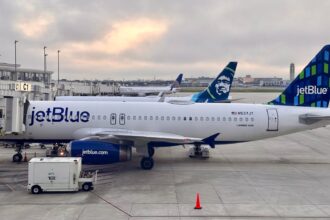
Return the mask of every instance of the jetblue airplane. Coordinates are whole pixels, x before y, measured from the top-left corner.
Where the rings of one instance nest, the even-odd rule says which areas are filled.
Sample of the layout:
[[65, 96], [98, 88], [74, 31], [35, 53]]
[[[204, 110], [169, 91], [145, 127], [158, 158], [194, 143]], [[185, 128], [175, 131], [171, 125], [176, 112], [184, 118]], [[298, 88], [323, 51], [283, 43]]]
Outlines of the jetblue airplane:
[[175, 81], [170, 85], [165, 87], [154, 87], [156, 86], [150, 87], [134, 87], [120, 86], [119, 89], [119, 93], [122, 95], [132, 95], [145, 96], [149, 95], [162, 93], [166, 94], [170, 94], [174, 92], [176, 92], [176, 90], [180, 85], [182, 80], [183, 74], [181, 74], [183, 73], [179, 74]]
[[135, 147], [138, 154], [142, 156], [140, 164], [143, 169], [152, 169], [154, 162], [153, 157], [155, 147], [167, 147], [187, 144], [200, 145], [209, 145], [212, 149], [218, 144], [226, 144], [258, 140], [321, 127], [330, 124], [329, 93], [329, 61], [330, 45], [327, 45], [319, 52], [280, 96], [267, 104], [219, 103], [212, 104], [198, 103], [184, 105], [162, 102], [149, 102], [145, 103], [133, 102], [90, 102], [86, 101], [68, 102], [36, 101], [30, 102], [26, 109], [25, 118], [26, 131], [21, 135], [15, 135], [0, 137], [4, 141], [14, 141], [18, 143], [31, 142], [58, 142], [70, 142], [70, 152], [83, 157], [98, 158], [102, 156], [112, 162], [127, 160], [130, 156], [131, 148]]
[[126, 96], [59, 96], [55, 98], [55, 101], [109, 101], [142, 102], [163, 102], [161, 101], [170, 102], [224, 102], [231, 102], [228, 100], [232, 83], [234, 78], [235, 72], [237, 66], [237, 62], [229, 62], [228, 64], [209, 85], [207, 88], [200, 92], [194, 94], [190, 96], [178, 97], [164, 97], [163, 95], [155, 96], [138, 97]]

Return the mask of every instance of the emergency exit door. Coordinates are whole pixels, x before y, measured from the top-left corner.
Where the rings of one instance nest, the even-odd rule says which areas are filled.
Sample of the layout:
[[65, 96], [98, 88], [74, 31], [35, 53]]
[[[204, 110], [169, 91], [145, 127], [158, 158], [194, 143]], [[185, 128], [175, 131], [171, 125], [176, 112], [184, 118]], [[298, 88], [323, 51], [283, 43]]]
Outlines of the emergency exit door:
[[267, 131], [278, 131], [278, 114], [277, 109], [267, 109], [268, 121], [268, 126]]

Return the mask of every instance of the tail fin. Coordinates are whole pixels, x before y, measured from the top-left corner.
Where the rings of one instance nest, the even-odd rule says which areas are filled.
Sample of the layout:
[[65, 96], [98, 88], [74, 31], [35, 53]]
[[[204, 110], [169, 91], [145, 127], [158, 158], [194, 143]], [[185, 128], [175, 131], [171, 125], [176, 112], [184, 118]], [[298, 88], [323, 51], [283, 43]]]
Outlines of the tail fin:
[[228, 64], [219, 74], [209, 85], [208, 87], [201, 92], [194, 94], [191, 101], [196, 102], [217, 102], [221, 101], [226, 100], [228, 99], [231, 87], [236, 69], [237, 65], [237, 62], [229, 62]]
[[173, 88], [175, 88], [179, 87], [182, 81], [183, 75], [181, 72], [177, 77], [175, 81], [172, 83], [170, 91], [171, 90], [172, 92]]
[[322, 49], [309, 63], [301, 72], [291, 84], [286, 88], [282, 94], [267, 104], [282, 105], [298, 106], [321, 107], [328, 107], [330, 95], [329, 61], [330, 45], [325, 45]]

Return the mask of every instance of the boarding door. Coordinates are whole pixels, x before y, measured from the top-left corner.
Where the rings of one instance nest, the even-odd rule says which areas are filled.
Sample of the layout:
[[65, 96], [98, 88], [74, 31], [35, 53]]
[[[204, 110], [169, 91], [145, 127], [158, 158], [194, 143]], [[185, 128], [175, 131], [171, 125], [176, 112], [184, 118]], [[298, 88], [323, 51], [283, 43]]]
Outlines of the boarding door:
[[267, 109], [268, 121], [268, 126], [267, 131], [278, 131], [278, 114], [277, 109]]

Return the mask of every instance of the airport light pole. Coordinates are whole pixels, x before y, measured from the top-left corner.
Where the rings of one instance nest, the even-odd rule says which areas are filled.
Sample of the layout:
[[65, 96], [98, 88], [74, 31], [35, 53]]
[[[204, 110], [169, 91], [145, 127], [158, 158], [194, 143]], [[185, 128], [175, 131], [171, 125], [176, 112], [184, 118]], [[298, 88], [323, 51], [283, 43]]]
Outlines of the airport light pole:
[[47, 54], [46, 53], [46, 48], [48, 47], [44, 46], [43, 50], [44, 48], [44, 74], [46, 74], [46, 58]]
[[59, 56], [60, 54], [60, 50], [57, 51], [58, 55], [58, 77], [57, 84], [59, 87], [59, 77], [60, 79], [59, 74], [59, 70], [60, 66], [59, 68], [60, 64], [60, 60]]
[[16, 40], [14, 41], [15, 49], [15, 76], [17, 79], [17, 63], [16, 60], [17, 62], [16, 57], [17, 59], [16, 54], [16, 49], [18, 41]]

